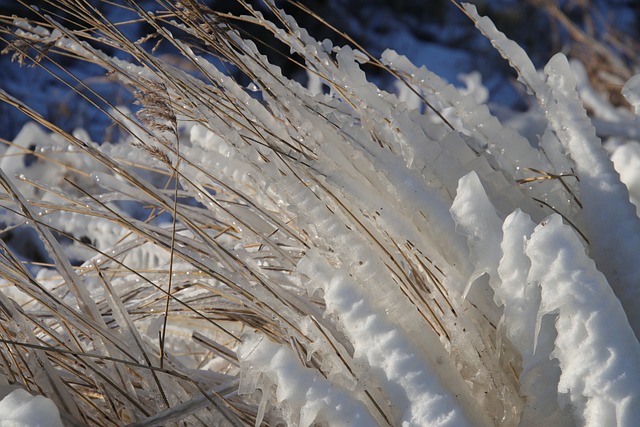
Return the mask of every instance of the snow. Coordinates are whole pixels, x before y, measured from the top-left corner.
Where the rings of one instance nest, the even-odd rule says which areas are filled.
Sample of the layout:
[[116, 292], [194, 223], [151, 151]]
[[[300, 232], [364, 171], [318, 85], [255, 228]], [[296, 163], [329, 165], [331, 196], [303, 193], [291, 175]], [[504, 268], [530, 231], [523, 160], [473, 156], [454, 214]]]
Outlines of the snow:
[[62, 427], [63, 425], [57, 408], [53, 401], [42, 396], [34, 396], [23, 389], [17, 388], [5, 396], [0, 401], [0, 427]]
[[640, 115], [640, 74], [637, 74], [630, 79], [624, 86], [622, 90], [622, 94], [624, 95], [627, 100], [634, 108], [636, 115]]
[[462, 409], [452, 396], [443, 388], [437, 372], [437, 367], [431, 366], [428, 361], [421, 359], [418, 352], [404, 335], [367, 301], [366, 297], [357, 290], [358, 286], [343, 272], [332, 272], [332, 268], [320, 256], [317, 252], [313, 252], [301, 261], [301, 271], [312, 278], [309, 283], [311, 294], [318, 288], [323, 290], [323, 297], [326, 303], [326, 315], [339, 315], [340, 326], [350, 338], [354, 346], [354, 358], [366, 364], [366, 369], [370, 374], [369, 380], [378, 385], [381, 389], [390, 391], [388, 397], [392, 410], [396, 415], [394, 424], [406, 426], [455, 426], [472, 425], [466, 420]]
[[[570, 404], [572, 414], [581, 418], [581, 425], [632, 425], [638, 416], [640, 393], [635, 386], [640, 380], [640, 346], [622, 307], [602, 273], [598, 272], [593, 261], [587, 257], [577, 235], [555, 214], [536, 225], [522, 212], [516, 211], [503, 222], [504, 238], [499, 229], [499, 220], [476, 175], [472, 173], [461, 179], [458, 194], [452, 206], [457, 225], [468, 236], [472, 261], [483, 269], [474, 273], [469, 280], [474, 280], [481, 274], [489, 274], [496, 301], [503, 306], [506, 335], [517, 348], [521, 356], [524, 382], [521, 392], [530, 398], [522, 418], [557, 422], [565, 416], [561, 410]], [[557, 402], [540, 403], [557, 393]], [[557, 391], [550, 387], [554, 381], [558, 384]], [[552, 324], [547, 320], [550, 315], [556, 319]], [[549, 362], [554, 359], [558, 360], [558, 365]]]
[[522, 358], [521, 387], [520, 391], [526, 398], [521, 421], [525, 425], [534, 425], [538, 423], [549, 425], [569, 424], [568, 409], [561, 411], [557, 398], [557, 384], [559, 380], [560, 371], [557, 360], [551, 357], [554, 346], [555, 335], [553, 327], [554, 320], [552, 316], [540, 317], [538, 311], [541, 297], [540, 288], [537, 283], [529, 281], [528, 277], [532, 262], [525, 252], [525, 246], [533, 233], [535, 225], [528, 215], [518, 209], [505, 219], [502, 227], [503, 235], [501, 244], [502, 256], [497, 270], [499, 277], [494, 287], [497, 302], [504, 307], [503, 323], [506, 330], [506, 336], [518, 350]]
[[640, 215], [640, 142], [633, 141], [617, 147], [611, 156], [615, 169], [620, 175], [621, 181], [627, 186], [629, 193], [631, 202], [636, 206], [636, 213]]
[[[636, 214], [635, 207], [630, 203], [629, 193], [609, 159], [575, 91], [575, 79], [566, 57], [562, 54], [556, 54], [545, 68], [549, 86], [556, 105], [554, 109], [550, 104], [548, 117], [569, 156], [573, 161], [580, 180], [578, 186], [583, 206], [585, 229], [591, 245], [591, 255], [599, 267], [607, 276], [612, 287], [622, 302], [636, 336], [640, 336], [640, 290], [637, 285], [640, 274], [640, 263], [636, 263], [634, 254], [640, 252], [640, 219]], [[603, 205], [616, 208], [603, 210]]]
[[[311, 369], [301, 366], [291, 350], [285, 347], [269, 341], [262, 336], [256, 335], [246, 337], [238, 353], [245, 367], [250, 373], [244, 375], [263, 375], [269, 381], [262, 381], [261, 387], [265, 396], [272, 383], [277, 387], [276, 393], [277, 403], [285, 409], [286, 413], [285, 418], [288, 423], [304, 427], [308, 427], [317, 422], [323, 422], [333, 426], [357, 426], [365, 427], [375, 425], [375, 421], [361, 402], [352, 398], [348, 391], [339, 389]], [[255, 423], [256, 427], [260, 425], [263, 418], [259, 416]]]
[[552, 356], [558, 359], [561, 372], [557, 392], [573, 405], [573, 412], [582, 419], [583, 426], [632, 425], [640, 418], [640, 390], [636, 387], [640, 382], [640, 344], [626, 319], [625, 312], [602, 273], [598, 272], [594, 263], [585, 255], [583, 247], [575, 234], [556, 214], [537, 226], [525, 247], [525, 253], [531, 261], [531, 268], [527, 279], [541, 287], [541, 300], [538, 314], [539, 324], [542, 317], [551, 314], [556, 315], [555, 327], [557, 335]]

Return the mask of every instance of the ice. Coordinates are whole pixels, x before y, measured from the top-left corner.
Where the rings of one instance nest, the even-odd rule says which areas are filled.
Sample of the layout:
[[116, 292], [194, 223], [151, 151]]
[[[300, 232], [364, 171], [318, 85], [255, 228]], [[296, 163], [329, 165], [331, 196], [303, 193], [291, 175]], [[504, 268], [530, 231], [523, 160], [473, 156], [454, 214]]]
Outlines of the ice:
[[555, 333], [552, 316], [542, 317], [538, 312], [541, 297], [540, 284], [527, 278], [532, 262], [525, 253], [525, 247], [535, 227], [529, 216], [518, 210], [507, 217], [503, 223], [502, 256], [498, 268], [499, 280], [493, 282], [496, 302], [503, 306], [503, 322], [508, 340], [515, 346], [521, 357], [521, 362], [516, 364], [520, 369], [520, 393], [526, 398], [521, 420], [522, 425], [549, 424], [563, 425], [568, 423], [567, 411], [561, 411], [557, 397], [557, 388], [560, 372], [557, 361], [550, 356], [554, 348]]
[[491, 41], [494, 46], [510, 63], [514, 69], [518, 71], [519, 77], [524, 84], [538, 96], [544, 96], [547, 90], [532, 62], [525, 51], [515, 42], [510, 40], [501, 32], [497, 29], [492, 21], [487, 17], [481, 17], [478, 13], [476, 7], [472, 4], [466, 2], [463, 6], [465, 10], [474, 21], [478, 29]]
[[470, 257], [475, 269], [471, 275], [463, 296], [466, 297], [475, 281], [486, 273], [494, 279], [497, 275], [496, 271], [501, 253], [499, 249], [501, 237], [501, 222], [497, 215], [493, 206], [487, 196], [477, 174], [472, 172], [460, 179], [456, 197], [451, 207], [451, 212], [456, 224], [456, 230], [466, 236], [470, 247]]
[[576, 80], [576, 88], [580, 96], [581, 100], [587, 108], [591, 109], [593, 117], [603, 119], [610, 123], [615, 123], [626, 117], [627, 110], [617, 109], [612, 106], [603, 94], [599, 93], [590, 85], [588, 76], [585, 68], [583, 64], [576, 60], [570, 60], [571, 69]]
[[13, 142], [4, 152], [3, 158], [0, 161], [0, 168], [11, 177], [15, 176], [19, 172], [23, 172], [26, 166], [25, 161], [26, 156], [31, 148], [35, 147], [43, 141], [49, 139], [45, 132], [35, 123], [27, 123], [21, 130], [16, 137]]
[[[440, 104], [447, 108], [444, 115], [455, 130], [454, 134], [465, 141], [465, 147], [457, 146], [444, 139], [439, 142], [443, 150], [452, 155], [442, 154], [432, 162], [426, 161], [443, 182], [450, 195], [454, 194], [458, 179], [473, 170], [488, 184], [487, 191], [502, 196], [498, 208], [506, 213], [511, 211], [517, 206], [537, 217], [536, 208], [528, 204], [521, 191], [527, 191], [525, 187], [515, 188], [510, 185], [492, 188], [494, 183], [506, 180], [511, 181], [521, 178], [524, 174], [524, 167], [540, 169], [549, 169], [547, 162], [527, 139], [517, 132], [503, 125], [489, 110], [486, 104], [480, 102], [484, 97], [477, 77], [470, 77], [468, 89], [460, 90], [447, 83], [439, 76], [423, 67], [418, 68], [409, 63], [407, 58], [387, 49], [383, 54], [382, 60], [394, 69], [409, 75], [408, 82], [426, 94], [430, 94], [438, 101], [429, 100], [436, 105]], [[544, 188], [536, 186], [529, 189], [530, 197], [544, 198], [549, 194]], [[562, 194], [561, 199], [566, 201], [566, 196]]]
[[635, 114], [640, 116], [640, 74], [636, 74], [625, 84], [622, 90], [622, 93], [630, 104], [634, 107]]
[[458, 79], [465, 83], [466, 87], [460, 91], [462, 96], [471, 95], [476, 103], [480, 104], [484, 104], [488, 102], [489, 98], [489, 92], [487, 88], [482, 84], [482, 75], [478, 72], [473, 72], [465, 74], [459, 74]]

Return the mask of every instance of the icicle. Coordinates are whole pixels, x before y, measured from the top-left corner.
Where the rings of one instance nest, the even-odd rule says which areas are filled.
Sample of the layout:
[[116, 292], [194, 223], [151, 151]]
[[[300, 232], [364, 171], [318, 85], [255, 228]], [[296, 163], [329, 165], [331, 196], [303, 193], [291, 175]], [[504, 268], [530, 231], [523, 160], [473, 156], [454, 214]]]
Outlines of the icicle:
[[524, 50], [516, 43], [508, 39], [502, 32], [498, 31], [493, 22], [487, 17], [481, 17], [478, 13], [476, 7], [472, 4], [466, 2], [463, 6], [465, 10], [474, 21], [478, 29], [490, 40], [493, 45], [518, 73], [519, 77], [526, 87], [536, 94], [544, 94], [549, 91], [544, 84], [531, 60]]
[[[456, 230], [466, 236], [470, 250], [470, 257], [475, 269], [470, 277], [462, 298], [466, 298], [472, 286], [482, 275], [486, 274], [490, 276], [489, 282], [497, 278], [497, 269], [500, 257], [501, 222], [486, 194], [478, 176], [472, 172], [460, 179], [456, 197], [451, 207], [451, 212], [456, 224]], [[494, 321], [498, 319], [495, 306], [491, 308], [492, 302], [487, 301], [487, 305], [482, 311]], [[486, 293], [487, 289], [479, 291], [481, 295]]]
[[522, 363], [511, 367], [519, 371], [520, 387], [520, 394], [526, 398], [521, 417], [521, 425], [533, 427], [541, 423], [547, 425], [567, 425], [569, 420], [565, 411], [561, 410], [557, 400], [557, 389], [560, 373], [557, 361], [550, 356], [553, 349], [556, 335], [553, 316], [546, 316], [540, 310], [540, 286], [536, 279], [528, 277], [531, 263], [525, 252], [525, 245], [533, 232], [535, 225], [527, 215], [518, 210], [506, 218], [503, 225], [502, 256], [498, 270], [500, 278], [499, 284], [495, 289], [496, 302], [503, 305], [506, 336], [519, 352]]

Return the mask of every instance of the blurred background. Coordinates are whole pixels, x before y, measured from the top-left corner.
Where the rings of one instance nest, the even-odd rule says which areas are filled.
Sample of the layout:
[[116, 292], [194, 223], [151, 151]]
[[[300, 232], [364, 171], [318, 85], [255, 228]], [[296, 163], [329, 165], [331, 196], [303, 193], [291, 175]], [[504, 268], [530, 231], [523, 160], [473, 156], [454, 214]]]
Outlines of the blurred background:
[[[472, 22], [449, 0], [305, 0], [303, 4], [336, 29], [347, 34], [377, 57], [388, 47], [404, 55], [417, 65], [423, 65], [457, 85], [462, 85], [459, 75], [477, 70], [489, 90], [491, 104], [517, 111], [527, 109], [529, 101], [523, 89], [514, 83], [515, 75], [508, 65], [473, 26]], [[585, 65], [591, 84], [615, 106], [624, 106], [625, 101], [620, 95], [620, 88], [629, 77], [640, 71], [640, 0], [479, 0], [473, 2], [481, 14], [489, 16], [500, 30], [523, 47], [538, 67], [542, 67], [553, 54], [560, 52], [579, 60]], [[11, 61], [11, 53], [0, 56], [0, 88], [33, 107], [48, 120], [68, 131], [81, 127], [86, 129], [95, 140], [110, 140], [111, 124], [75, 92], [55, 78], [64, 74], [52, 66], [48, 72], [37, 66], [28, 69]], [[128, 105], [131, 99], [127, 90], [113, 83], [103, 70], [65, 57], [54, 56], [61, 66], [70, 70], [80, 81], [89, 84], [112, 103]], [[289, 76], [304, 83], [307, 75], [286, 58], [290, 53], [254, 28], [238, 23], [247, 36], [269, 41], [263, 52]], [[338, 46], [349, 42], [320, 21], [289, 2], [279, 1], [278, 6], [283, 7], [318, 40], [329, 38]], [[0, 138], [11, 141], [28, 119], [11, 106], [0, 104]], [[32, 17], [17, 0], [0, 0], [0, 14], [7, 20], [11, 15]], [[116, 12], [102, 1], [92, 0], [93, 4], [115, 22], [125, 21], [136, 16], [121, 8]], [[246, 13], [235, 0], [209, 1], [203, 3], [216, 10], [239, 14]], [[132, 23], [120, 27], [130, 38], [136, 41], [151, 31], [144, 24]], [[365, 70], [380, 87], [393, 90], [392, 79], [371, 66]], [[179, 57], [166, 46], [160, 45], [158, 54], [179, 62]], [[46, 0], [28, 0], [42, 12], [52, 9]], [[158, 8], [154, 0], [145, 0], [136, 2], [146, 9]], [[71, 80], [71, 85], [80, 91], [85, 91], [79, 82]], [[6, 39], [0, 40], [0, 51], [6, 47]], [[257, 9], [261, 2], [254, 2]]]

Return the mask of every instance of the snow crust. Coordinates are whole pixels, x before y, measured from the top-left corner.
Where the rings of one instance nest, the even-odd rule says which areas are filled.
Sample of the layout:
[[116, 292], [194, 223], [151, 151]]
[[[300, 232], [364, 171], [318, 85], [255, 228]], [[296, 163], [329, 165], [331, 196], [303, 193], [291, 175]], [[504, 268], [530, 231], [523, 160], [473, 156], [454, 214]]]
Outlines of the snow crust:
[[14, 390], [0, 400], [0, 427], [64, 427], [60, 417], [58, 409], [53, 401], [42, 396], [34, 396], [23, 389], [19, 388]]

